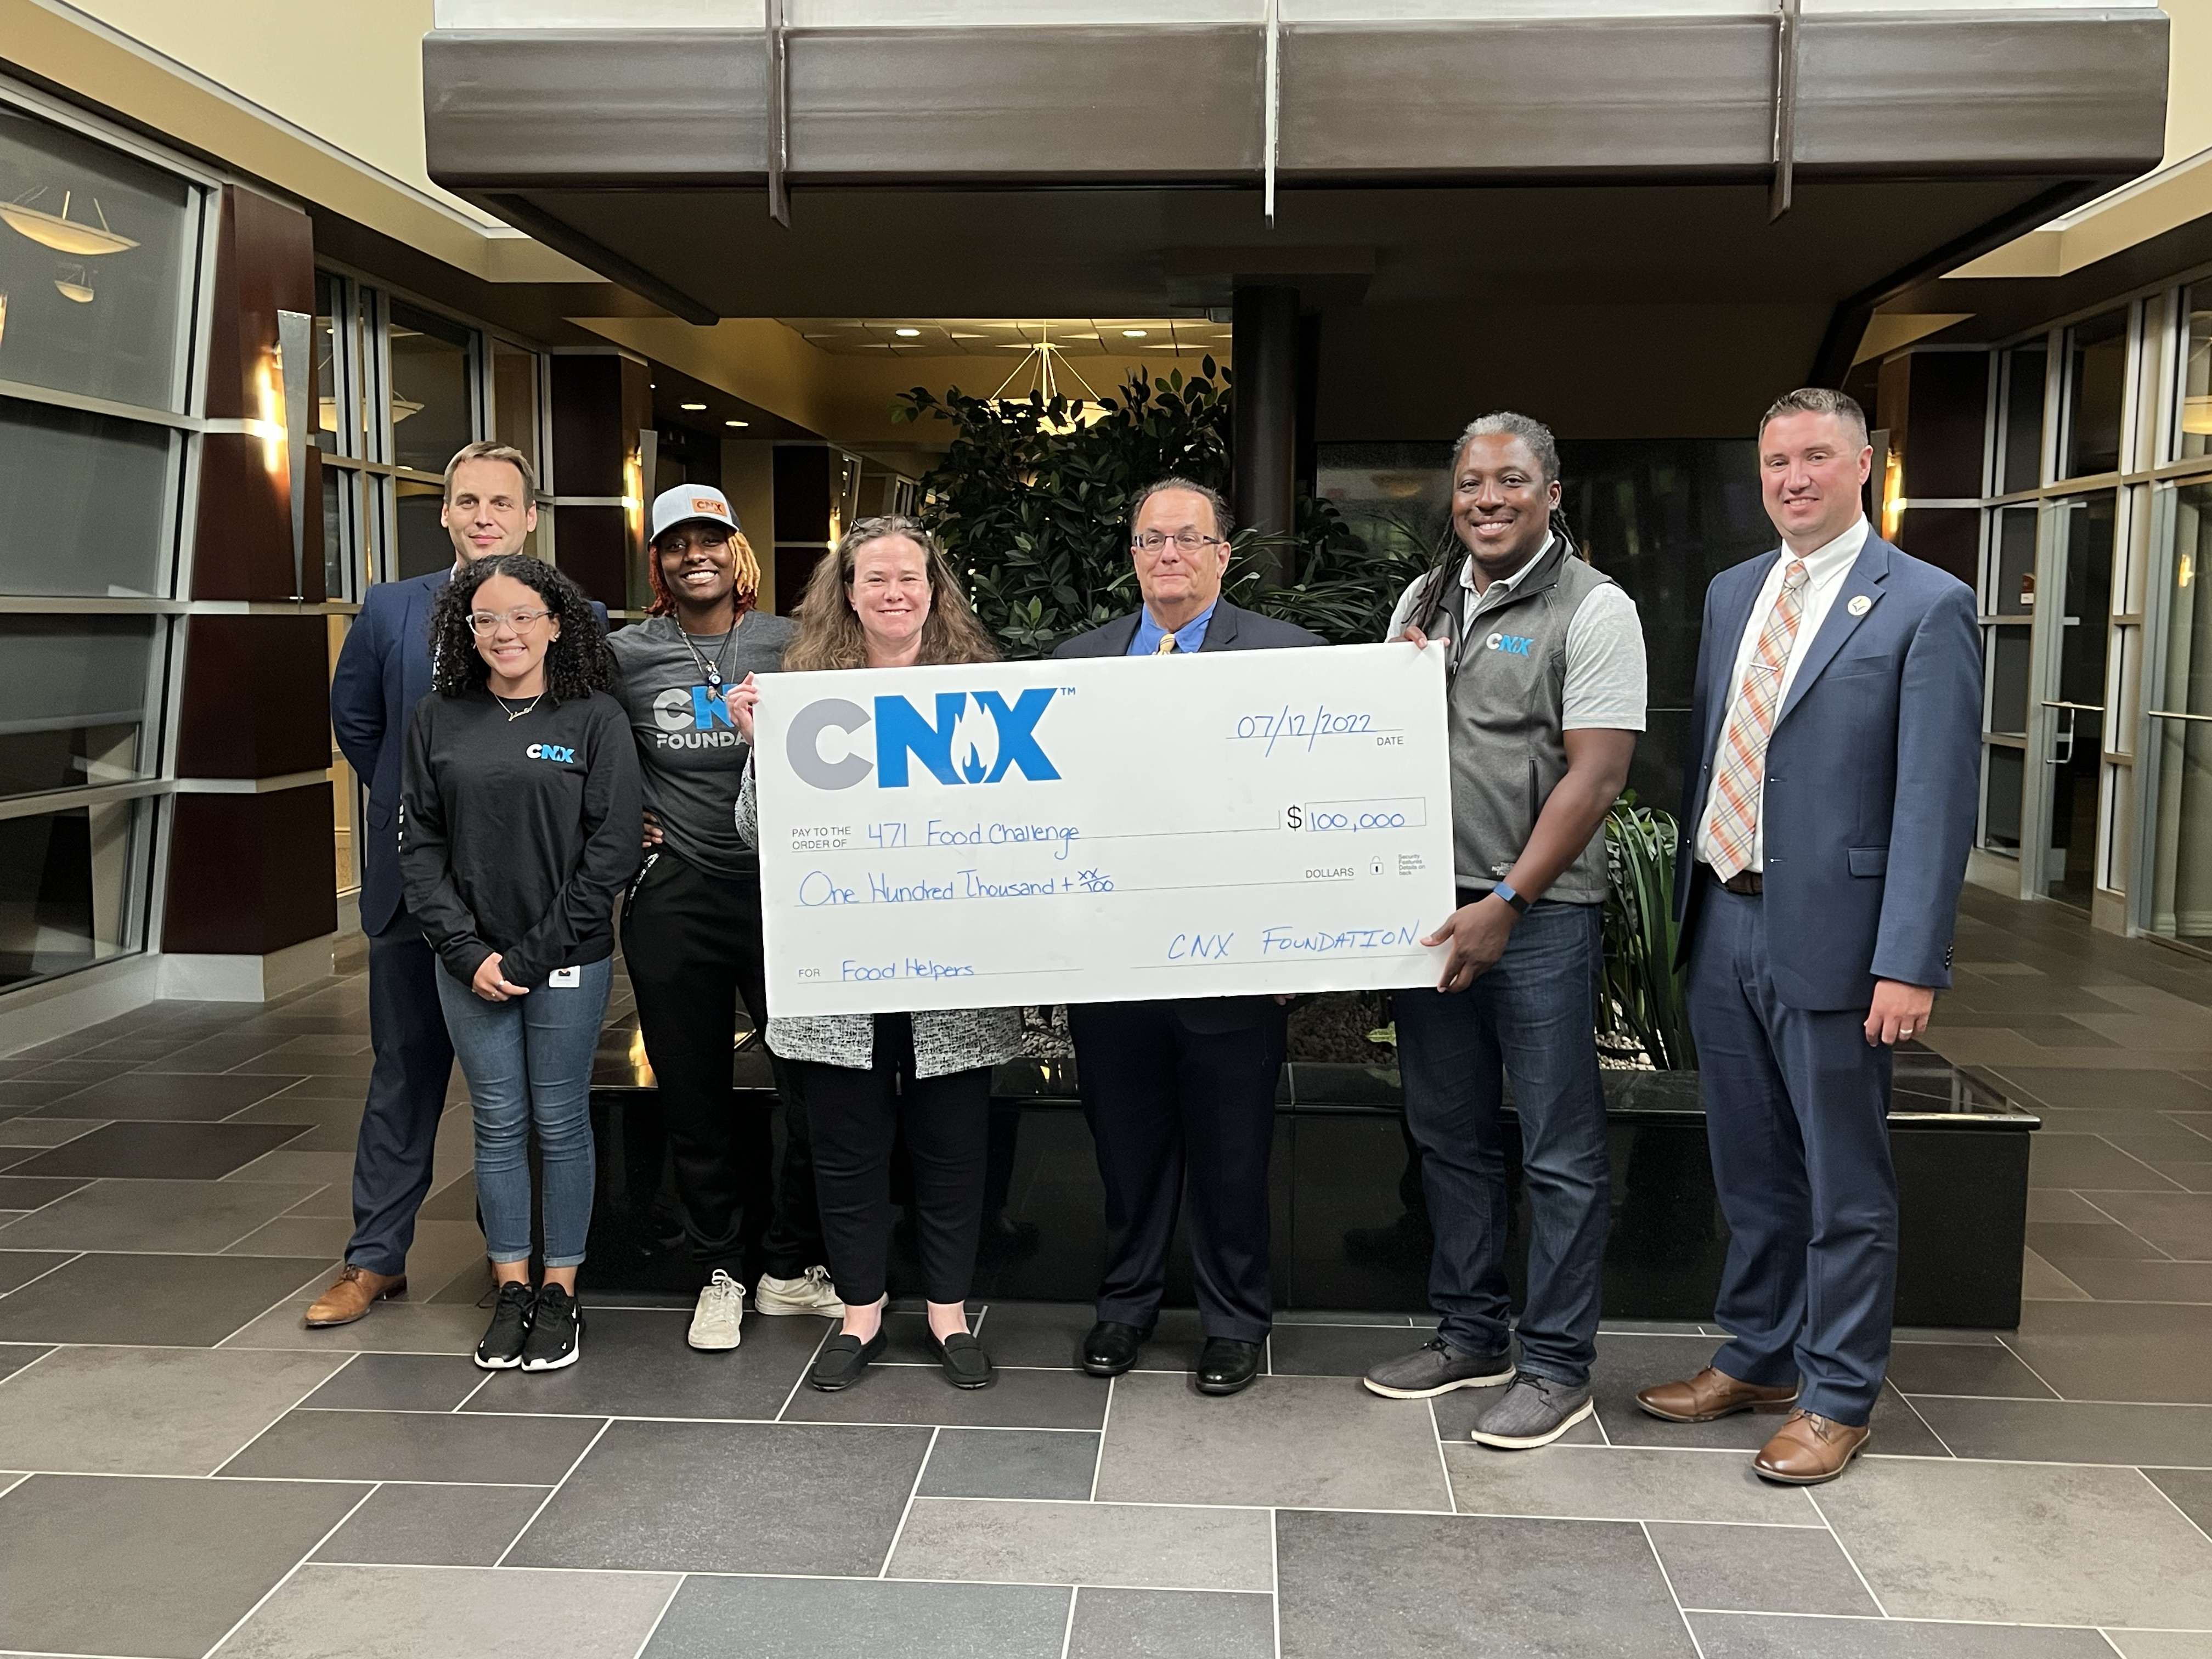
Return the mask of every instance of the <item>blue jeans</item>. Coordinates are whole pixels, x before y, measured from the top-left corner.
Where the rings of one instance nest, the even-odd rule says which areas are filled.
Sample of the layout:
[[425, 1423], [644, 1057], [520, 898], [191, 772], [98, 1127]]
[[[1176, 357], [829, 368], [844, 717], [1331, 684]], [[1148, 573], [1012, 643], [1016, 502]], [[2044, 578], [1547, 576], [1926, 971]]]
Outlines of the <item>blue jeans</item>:
[[1455, 1350], [1482, 1356], [1506, 1350], [1510, 1339], [1505, 1258], [1509, 1212], [1503, 1141], [1504, 1080], [1510, 1079], [1519, 1120], [1530, 1213], [1527, 1303], [1519, 1326], [1522, 1370], [1572, 1387], [1585, 1383], [1595, 1353], [1609, 1200], [1605, 1114], [1594, 1042], [1594, 985], [1601, 951], [1601, 907], [1539, 901], [1516, 926], [1500, 962], [1459, 993], [1402, 989], [1394, 994], [1408, 1129], [1421, 1154], [1423, 1186], [1436, 1237], [1430, 1285], [1441, 1335]]
[[532, 1255], [532, 1194], [527, 1146], [534, 1124], [540, 1150], [546, 1267], [570, 1267], [583, 1261], [592, 1210], [595, 1171], [589, 1104], [591, 1066], [611, 992], [611, 958], [580, 968], [576, 987], [533, 986], [527, 995], [502, 1002], [486, 1001], [440, 968], [436, 978], [446, 1022], [472, 1099], [477, 1192], [490, 1259], [495, 1263], [526, 1262]]

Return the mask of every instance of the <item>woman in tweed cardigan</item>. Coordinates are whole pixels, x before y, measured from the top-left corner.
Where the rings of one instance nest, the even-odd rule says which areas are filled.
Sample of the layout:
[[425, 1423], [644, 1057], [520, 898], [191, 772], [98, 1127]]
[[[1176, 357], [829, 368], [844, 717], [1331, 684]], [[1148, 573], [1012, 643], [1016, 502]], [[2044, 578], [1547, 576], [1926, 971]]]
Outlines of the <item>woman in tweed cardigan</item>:
[[[998, 1009], [769, 1018], [766, 1040], [775, 1054], [801, 1067], [814, 1138], [816, 1182], [830, 1270], [846, 1306], [842, 1328], [818, 1353], [807, 1379], [824, 1392], [852, 1386], [882, 1350], [886, 1262], [892, 1229], [890, 1164], [902, 1123], [914, 1174], [914, 1206], [933, 1346], [950, 1382], [963, 1389], [986, 1388], [995, 1379], [990, 1359], [968, 1328], [965, 1311], [983, 1216], [991, 1066], [1020, 1052], [1018, 1010]], [[974, 616], [937, 541], [911, 519], [888, 516], [857, 521], [811, 577], [782, 664], [787, 672], [994, 661], [999, 655]], [[747, 843], [757, 845], [757, 782], [749, 761], [736, 806], [737, 828]], [[758, 691], [750, 678], [729, 695], [733, 720], [750, 744]]]

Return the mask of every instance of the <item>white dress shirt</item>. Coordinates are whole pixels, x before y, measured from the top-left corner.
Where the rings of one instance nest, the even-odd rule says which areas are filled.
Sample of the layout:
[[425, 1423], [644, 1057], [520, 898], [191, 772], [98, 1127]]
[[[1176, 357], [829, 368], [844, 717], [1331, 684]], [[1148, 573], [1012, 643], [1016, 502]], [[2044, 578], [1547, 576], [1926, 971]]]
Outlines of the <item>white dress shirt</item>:
[[[1808, 572], [1799, 624], [1783, 671], [1777, 705], [1778, 720], [1801, 665], [1870, 532], [1868, 520], [1862, 515], [1850, 528], [1824, 545], [1802, 556]], [[1719, 727], [1712, 763], [1718, 768], [1718, 744], [1740, 700], [1747, 667], [1782, 590], [1783, 576], [1796, 556], [1785, 545], [1759, 590], [1736, 648], [1729, 682], [1730, 696]], [[1713, 825], [1718, 794], [1711, 790], [1695, 842], [1695, 857], [1709, 865], [1714, 861]], [[1748, 870], [1764, 872], [1763, 777], [1762, 800]]]

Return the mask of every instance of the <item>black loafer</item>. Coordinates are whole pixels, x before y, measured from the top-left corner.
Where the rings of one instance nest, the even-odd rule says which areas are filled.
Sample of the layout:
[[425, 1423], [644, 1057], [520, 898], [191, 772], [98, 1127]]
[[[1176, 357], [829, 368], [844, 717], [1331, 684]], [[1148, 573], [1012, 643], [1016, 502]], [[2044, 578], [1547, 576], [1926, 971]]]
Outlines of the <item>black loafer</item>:
[[826, 1392], [839, 1392], [858, 1382], [869, 1364], [881, 1355], [886, 1345], [886, 1334], [880, 1326], [876, 1334], [864, 1345], [858, 1337], [842, 1333], [829, 1338], [809, 1369], [807, 1382], [816, 1389]]
[[957, 1333], [939, 1340], [933, 1334], [930, 1346], [942, 1365], [946, 1379], [956, 1388], [972, 1390], [990, 1387], [995, 1381], [995, 1370], [987, 1352], [972, 1333]]
[[1201, 1351], [1197, 1369], [1197, 1388], [1201, 1394], [1218, 1396], [1232, 1395], [1248, 1387], [1258, 1374], [1262, 1345], [1223, 1338], [1207, 1338]]
[[1152, 1338], [1152, 1328], [1139, 1328], [1130, 1324], [1103, 1321], [1096, 1323], [1083, 1341], [1079, 1359], [1083, 1370], [1093, 1377], [1113, 1377], [1128, 1370], [1134, 1364], [1143, 1345]]

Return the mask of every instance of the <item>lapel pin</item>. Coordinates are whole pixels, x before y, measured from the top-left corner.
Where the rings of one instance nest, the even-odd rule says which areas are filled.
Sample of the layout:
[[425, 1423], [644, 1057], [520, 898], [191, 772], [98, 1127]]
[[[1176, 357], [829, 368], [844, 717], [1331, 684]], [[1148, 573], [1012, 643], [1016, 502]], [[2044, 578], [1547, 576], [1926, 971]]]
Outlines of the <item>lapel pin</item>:
[[1846, 607], [1851, 617], [1864, 617], [1872, 607], [1873, 600], [1869, 595], [1861, 594], [1851, 597]]

